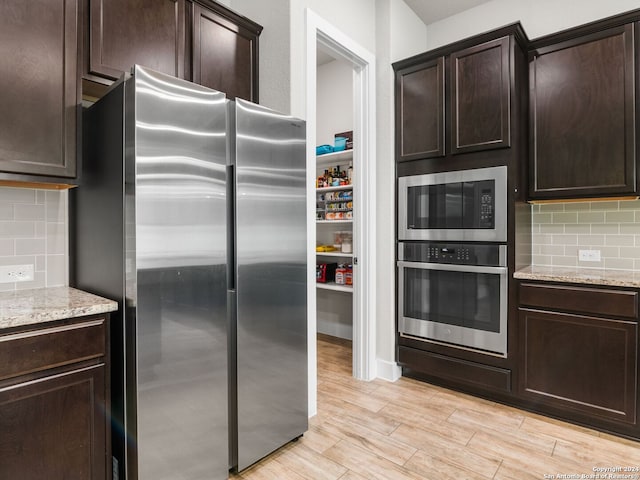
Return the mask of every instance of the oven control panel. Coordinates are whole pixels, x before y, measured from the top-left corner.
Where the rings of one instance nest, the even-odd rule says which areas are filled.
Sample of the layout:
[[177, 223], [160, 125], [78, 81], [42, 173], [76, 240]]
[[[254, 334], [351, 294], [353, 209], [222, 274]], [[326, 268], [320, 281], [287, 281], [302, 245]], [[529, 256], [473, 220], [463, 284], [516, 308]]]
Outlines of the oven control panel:
[[399, 260], [414, 262], [449, 264], [474, 265], [483, 266], [502, 266], [506, 260], [501, 258], [500, 251], [501, 245], [497, 244], [476, 243], [470, 244], [455, 243], [413, 242], [399, 242]]

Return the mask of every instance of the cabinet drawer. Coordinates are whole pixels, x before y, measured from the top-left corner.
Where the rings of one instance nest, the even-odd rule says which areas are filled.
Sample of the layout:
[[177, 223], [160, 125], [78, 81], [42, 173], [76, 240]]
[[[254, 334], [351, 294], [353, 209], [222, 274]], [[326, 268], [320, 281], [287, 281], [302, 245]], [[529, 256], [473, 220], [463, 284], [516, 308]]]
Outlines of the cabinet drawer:
[[47, 369], [62, 366], [89, 359], [103, 357], [106, 350], [106, 330], [104, 318], [97, 318], [92, 320], [76, 323], [53, 326], [36, 330], [16, 332], [0, 336], [0, 380]]
[[638, 292], [610, 290], [606, 289], [533, 284], [523, 283], [520, 287], [520, 305], [548, 309], [585, 313], [591, 315], [600, 315], [636, 319], [638, 314]]

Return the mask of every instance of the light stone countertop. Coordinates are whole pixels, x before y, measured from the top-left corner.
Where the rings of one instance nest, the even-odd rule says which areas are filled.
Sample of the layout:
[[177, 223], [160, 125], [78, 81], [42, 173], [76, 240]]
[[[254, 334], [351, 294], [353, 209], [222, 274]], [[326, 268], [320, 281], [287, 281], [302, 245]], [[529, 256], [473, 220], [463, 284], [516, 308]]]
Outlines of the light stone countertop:
[[118, 310], [117, 302], [70, 287], [54, 287], [4, 292], [0, 292], [0, 329], [34, 324], [56, 320], [104, 313]]
[[514, 274], [514, 278], [522, 280], [528, 280], [549, 281], [606, 286], [611, 286], [640, 288], [640, 272], [621, 270], [591, 269], [584, 268], [558, 267], [529, 266], [516, 271]]

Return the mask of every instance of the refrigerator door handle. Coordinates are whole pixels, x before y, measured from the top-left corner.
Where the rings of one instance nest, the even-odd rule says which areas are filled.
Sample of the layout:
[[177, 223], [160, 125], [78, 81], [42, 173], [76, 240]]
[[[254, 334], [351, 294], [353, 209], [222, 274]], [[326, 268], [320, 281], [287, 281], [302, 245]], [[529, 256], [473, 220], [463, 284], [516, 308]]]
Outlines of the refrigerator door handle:
[[236, 229], [235, 187], [235, 165], [226, 165], [227, 187], [227, 253], [227, 280], [228, 290], [236, 290], [236, 247], [235, 243]]

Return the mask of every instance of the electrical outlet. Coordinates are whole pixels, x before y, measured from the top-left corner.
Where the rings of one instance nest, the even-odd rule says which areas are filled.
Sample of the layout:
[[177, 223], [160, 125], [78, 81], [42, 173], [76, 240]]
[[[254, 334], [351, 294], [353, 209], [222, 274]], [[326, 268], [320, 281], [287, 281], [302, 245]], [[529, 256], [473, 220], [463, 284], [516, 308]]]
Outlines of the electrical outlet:
[[601, 250], [579, 250], [579, 261], [590, 262], [601, 262]]
[[18, 265], [0, 266], [0, 283], [8, 283], [30, 281], [34, 280], [34, 264], [26, 264], [24, 265]]

